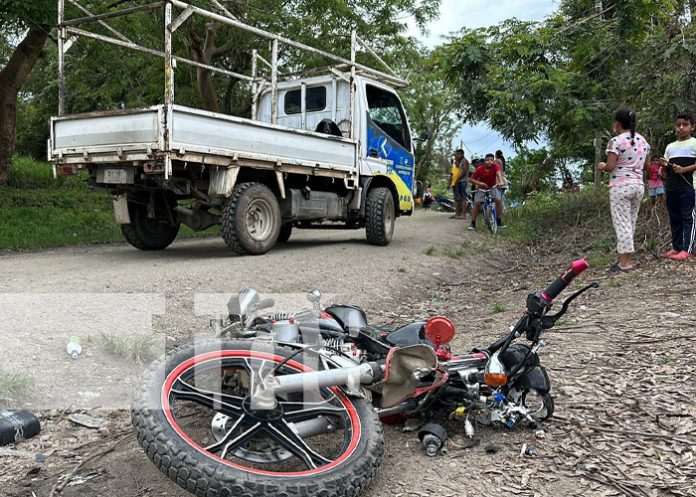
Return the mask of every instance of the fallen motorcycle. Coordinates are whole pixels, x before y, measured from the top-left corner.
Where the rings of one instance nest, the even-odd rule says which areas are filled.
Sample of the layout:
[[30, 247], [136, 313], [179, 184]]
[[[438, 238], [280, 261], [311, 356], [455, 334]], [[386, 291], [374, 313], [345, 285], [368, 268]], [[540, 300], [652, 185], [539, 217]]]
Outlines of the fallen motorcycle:
[[[274, 305], [249, 288], [230, 300], [227, 319], [212, 321], [217, 337], [191, 341], [178, 347], [150, 366], [133, 397], [132, 420], [137, 439], [151, 460], [174, 482], [200, 496], [355, 496], [372, 481], [383, 455], [382, 419], [404, 419], [442, 411], [463, 422], [466, 435], [473, 436], [477, 423], [500, 424], [510, 428], [526, 423], [536, 424], [554, 414], [549, 378], [536, 353], [543, 345], [542, 332], [554, 326], [575, 298], [598, 284], [590, 284], [571, 295], [556, 314], [548, 314], [556, 297], [589, 265], [579, 259], [544, 291], [528, 295], [525, 313], [506, 335], [488, 347], [460, 355], [451, 352], [449, 345], [456, 331], [449, 319], [440, 316], [391, 330], [369, 327], [364, 310], [348, 305], [320, 306], [320, 293], [310, 292], [313, 309], [263, 316], [260, 312]], [[430, 455], [437, 453], [437, 428], [422, 435]], [[531, 345], [512, 342], [523, 336]]]

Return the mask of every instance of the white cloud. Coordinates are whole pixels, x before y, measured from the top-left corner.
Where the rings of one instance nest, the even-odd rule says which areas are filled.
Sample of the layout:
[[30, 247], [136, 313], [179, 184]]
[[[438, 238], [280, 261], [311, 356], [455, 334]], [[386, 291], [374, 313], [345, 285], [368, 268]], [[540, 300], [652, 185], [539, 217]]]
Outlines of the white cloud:
[[502, 21], [513, 17], [524, 20], [541, 20], [556, 9], [557, 3], [553, 0], [495, 0], [491, 1], [471, 0], [442, 0], [439, 18], [426, 26], [427, 35], [421, 34], [414, 24], [410, 23], [410, 33], [429, 47], [442, 43], [447, 35], [458, 32], [465, 27], [470, 29], [495, 25]]

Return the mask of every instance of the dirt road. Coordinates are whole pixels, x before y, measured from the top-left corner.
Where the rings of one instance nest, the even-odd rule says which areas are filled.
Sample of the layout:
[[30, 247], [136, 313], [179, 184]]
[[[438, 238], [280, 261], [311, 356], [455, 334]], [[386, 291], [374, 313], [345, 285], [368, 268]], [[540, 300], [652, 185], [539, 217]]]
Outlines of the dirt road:
[[[512, 249], [482, 233], [466, 232], [464, 224], [437, 213], [420, 213], [413, 218], [399, 220], [393, 244], [382, 249], [365, 244], [363, 231], [295, 232], [290, 242], [261, 257], [232, 258], [219, 239], [178, 242], [162, 253], [142, 253], [123, 244], [0, 256], [0, 290], [7, 308], [0, 329], [4, 338], [0, 361], [7, 366], [33, 370], [38, 389], [30, 407], [43, 410], [42, 436], [0, 451], [0, 486], [7, 495], [44, 497], [82, 461], [96, 455], [77, 469], [61, 495], [124, 496], [190, 496], [156, 470], [129, 434], [128, 392], [138, 368], [130, 362], [105, 354], [99, 333], [156, 333], [162, 346], [181, 337], [204, 332], [211, 309], [223, 305], [228, 294], [249, 285], [278, 298], [298, 299], [297, 293], [316, 287], [336, 300], [365, 306], [372, 321], [379, 325], [444, 313], [452, 318], [460, 330], [454, 346], [463, 349], [492, 342], [518, 315], [527, 293], [554, 278], [571, 256], [535, 260], [521, 249]], [[696, 475], [696, 433], [694, 399], [694, 347], [689, 337], [694, 326], [693, 307], [682, 298], [695, 274], [694, 269], [646, 261], [640, 271], [609, 279], [603, 271], [590, 272], [583, 280], [600, 279], [604, 286], [582, 301], [557, 330], [549, 333], [542, 360], [548, 365], [557, 401], [556, 416], [537, 434], [530, 428], [508, 432], [498, 429], [483, 429], [474, 448], [463, 449], [462, 426], [447, 423], [451, 437], [448, 456], [427, 459], [414, 434], [403, 434], [399, 426], [387, 427], [386, 456], [378, 476], [364, 497], [401, 496], [532, 495], [551, 496], [576, 495], [696, 495], [690, 483]], [[66, 418], [80, 407], [110, 422], [100, 431], [78, 428]], [[71, 362], [64, 353], [65, 338], [73, 333], [85, 336], [83, 357]], [[523, 443], [535, 447], [535, 456], [519, 456]], [[45, 463], [34, 462], [37, 452], [48, 456]], [[96, 318], [91, 303], [99, 302]]]

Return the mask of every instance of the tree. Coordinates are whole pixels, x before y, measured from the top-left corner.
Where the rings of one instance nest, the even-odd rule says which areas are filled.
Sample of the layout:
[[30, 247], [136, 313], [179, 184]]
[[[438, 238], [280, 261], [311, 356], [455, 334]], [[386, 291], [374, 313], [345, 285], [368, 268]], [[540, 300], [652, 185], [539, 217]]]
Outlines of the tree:
[[443, 148], [443, 144], [447, 144], [447, 149], [451, 148], [450, 143], [460, 124], [456, 111], [458, 103], [457, 95], [445, 82], [444, 75], [440, 70], [438, 57], [421, 47], [416, 45], [409, 53], [403, 53], [403, 72], [410, 74], [410, 85], [400, 93], [408, 115], [413, 133], [423, 135], [416, 142], [416, 160], [415, 177], [422, 180], [426, 179], [434, 168], [436, 168], [439, 160], [438, 151]]
[[[436, 16], [440, 0], [340, 0], [329, 2], [314, 0], [291, 2], [284, 0], [221, 1], [235, 17], [249, 24], [345, 57], [350, 54], [350, 35], [353, 28], [390, 64], [399, 61], [411, 44], [405, 33], [404, 16], [413, 16], [421, 26]], [[155, 58], [86, 38], [78, 38], [66, 56], [66, 104], [69, 113], [158, 104], [163, 100], [163, 75], [161, 62]], [[256, 49], [270, 61], [268, 41], [194, 14], [173, 36], [173, 53], [235, 72], [249, 74], [251, 49]], [[44, 155], [48, 120], [56, 111], [56, 47], [50, 43], [20, 94], [20, 115], [18, 145], [20, 152], [39, 156]], [[176, 101], [181, 104], [244, 116], [250, 113], [250, 86], [236, 79], [180, 64], [175, 73]], [[163, 45], [162, 12], [158, 10], [109, 20], [108, 24], [139, 44], [160, 49]], [[281, 45], [280, 59], [286, 72], [325, 65], [327, 60]], [[86, 0], [81, 3], [94, 13], [108, 11], [114, 0]], [[89, 24], [84, 27], [96, 33], [114, 36], [98, 24]], [[67, 2], [66, 16], [75, 17], [85, 15]], [[375, 65], [370, 55], [362, 51], [358, 55], [358, 61]], [[204, 0], [192, 2], [215, 12], [215, 7]], [[54, 0], [50, 0], [50, 8], [55, 9]]]
[[676, 111], [695, 104], [696, 36], [693, 23], [682, 13], [691, 8], [691, 2], [671, 0], [562, 0], [557, 12], [542, 22], [505, 21], [482, 32], [467, 30], [452, 38], [442, 51], [448, 81], [453, 84], [462, 101], [462, 116], [467, 122], [484, 121], [516, 145], [545, 139], [550, 143], [554, 156], [585, 163], [589, 169], [598, 153], [602, 155], [610, 132], [613, 111], [624, 104], [632, 107], [638, 112], [640, 131], [660, 147]]
[[52, 19], [51, 8], [55, 9], [53, 2], [41, 1], [26, 2], [19, 0], [0, 0], [0, 30], [7, 35], [22, 38], [0, 71], [0, 187], [7, 184], [10, 166], [16, 143], [17, 113], [17, 101], [19, 92], [39, 57], [49, 34]]

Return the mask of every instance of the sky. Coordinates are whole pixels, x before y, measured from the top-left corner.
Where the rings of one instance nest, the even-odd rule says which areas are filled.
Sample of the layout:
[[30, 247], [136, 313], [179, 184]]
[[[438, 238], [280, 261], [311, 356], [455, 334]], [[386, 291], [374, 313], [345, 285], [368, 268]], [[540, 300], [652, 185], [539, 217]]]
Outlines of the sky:
[[[426, 27], [427, 33], [422, 35], [416, 26], [410, 26], [411, 34], [420, 39], [427, 47], [433, 47], [445, 41], [444, 37], [451, 33], [455, 33], [464, 27], [469, 28], [483, 27], [498, 24], [500, 21], [514, 17], [524, 20], [541, 20], [557, 8], [557, 2], [553, 0], [442, 0], [439, 18]], [[512, 146], [484, 123], [474, 126], [465, 125], [454, 139], [455, 148], [460, 148], [460, 142], [468, 158], [474, 155], [480, 157], [489, 152], [494, 152], [499, 149], [503, 151], [507, 158], [515, 155]], [[541, 145], [529, 144], [534, 148]]]

